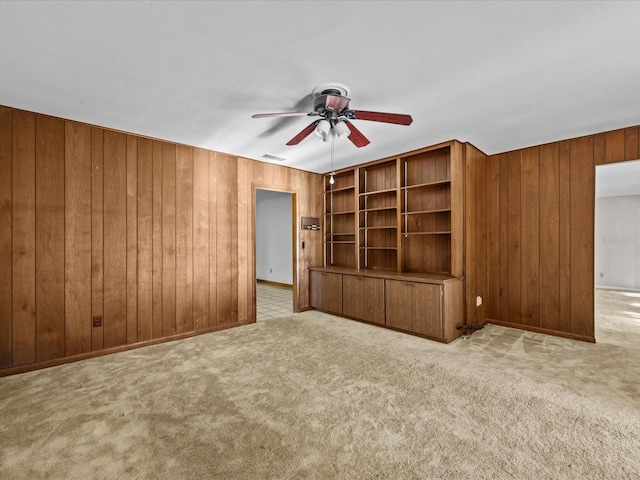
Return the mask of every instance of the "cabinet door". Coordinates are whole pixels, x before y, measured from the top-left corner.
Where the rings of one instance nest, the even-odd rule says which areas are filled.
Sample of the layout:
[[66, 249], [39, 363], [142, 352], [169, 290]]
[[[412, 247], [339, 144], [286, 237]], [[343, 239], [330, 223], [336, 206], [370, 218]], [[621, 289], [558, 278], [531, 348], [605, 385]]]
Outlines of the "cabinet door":
[[342, 275], [334, 273], [310, 271], [310, 306], [315, 309], [338, 314], [342, 314]]
[[385, 324], [384, 280], [377, 278], [370, 278], [361, 276], [347, 275], [343, 275], [343, 311], [344, 315], [355, 318], [379, 324]]
[[386, 320], [386, 325], [408, 331], [412, 329], [411, 313], [412, 301], [412, 291], [415, 284], [411, 282], [398, 281], [394, 280], [385, 280], [385, 298]]
[[411, 330], [420, 334], [443, 339], [444, 335], [442, 317], [442, 286], [429, 284], [415, 283], [412, 292], [411, 300], [412, 322]]

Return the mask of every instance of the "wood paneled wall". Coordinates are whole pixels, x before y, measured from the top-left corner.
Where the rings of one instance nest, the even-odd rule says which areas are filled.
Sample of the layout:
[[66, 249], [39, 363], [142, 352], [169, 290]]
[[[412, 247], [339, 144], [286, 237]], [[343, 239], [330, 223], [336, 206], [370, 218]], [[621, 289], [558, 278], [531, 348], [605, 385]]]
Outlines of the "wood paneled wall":
[[[74, 359], [255, 321], [255, 284], [251, 188], [254, 181], [296, 191], [298, 216], [322, 216], [322, 177], [316, 174], [110, 130], [0, 106], [0, 375], [22, 371]], [[321, 235], [300, 231], [300, 241], [305, 241], [306, 249], [298, 249], [298, 305], [301, 310], [309, 307], [307, 266], [321, 264]], [[93, 327], [92, 317], [102, 317], [102, 326]]]
[[487, 191], [486, 187], [487, 155], [469, 143], [465, 143], [465, 171], [464, 230], [465, 245], [464, 252], [464, 273], [466, 314], [465, 323], [469, 325], [485, 323], [485, 305], [476, 306], [476, 296], [484, 297], [486, 290], [486, 279], [487, 221]]
[[486, 317], [491, 322], [590, 341], [594, 341], [594, 233], [595, 165], [639, 159], [639, 127], [622, 129], [488, 156], [486, 168], [487, 220]]

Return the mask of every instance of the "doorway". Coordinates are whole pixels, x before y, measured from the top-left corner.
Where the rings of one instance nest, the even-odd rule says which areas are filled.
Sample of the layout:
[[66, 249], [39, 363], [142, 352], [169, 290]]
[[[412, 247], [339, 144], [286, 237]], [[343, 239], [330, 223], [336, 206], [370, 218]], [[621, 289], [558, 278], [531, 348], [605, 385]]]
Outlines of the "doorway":
[[640, 242], [640, 160], [596, 166], [596, 185], [594, 242], [595, 250], [595, 295], [595, 333], [598, 341], [613, 341], [620, 342], [640, 332]]
[[256, 321], [263, 321], [291, 315], [294, 311], [295, 270], [294, 237], [295, 214], [294, 193], [268, 189], [256, 188], [255, 193], [255, 230]]

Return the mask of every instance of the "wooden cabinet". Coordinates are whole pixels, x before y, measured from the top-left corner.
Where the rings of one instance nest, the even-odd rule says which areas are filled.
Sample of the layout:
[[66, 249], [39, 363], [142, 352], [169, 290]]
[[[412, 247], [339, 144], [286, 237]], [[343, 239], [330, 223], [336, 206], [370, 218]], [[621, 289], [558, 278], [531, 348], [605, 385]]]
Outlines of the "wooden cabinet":
[[413, 282], [392, 280], [385, 280], [386, 323], [388, 326], [412, 332], [431, 337], [444, 338], [443, 321], [443, 307], [442, 303], [444, 294], [442, 285], [436, 285]]
[[373, 323], [381, 324], [385, 324], [384, 285], [383, 279], [352, 275], [343, 275], [343, 315]]
[[342, 314], [343, 293], [342, 284], [342, 275], [338, 274], [312, 270], [310, 273], [310, 304], [312, 308], [331, 313]]
[[[464, 323], [463, 296], [462, 280], [445, 275], [437, 274], [413, 274], [401, 275], [390, 272], [376, 271], [360, 271], [344, 268], [336, 268], [312, 267], [310, 277], [312, 281], [312, 306], [320, 310], [330, 311], [325, 303], [322, 309], [318, 306], [322, 300], [316, 299], [315, 288], [333, 288], [332, 298], [340, 298], [342, 302], [342, 312], [331, 311], [350, 318], [364, 321], [445, 342], [450, 342], [462, 334], [456, 327]], [[341, 281], [335, 280], [335, 276], [341, 277]], [[335, 292], [338, 287], [341, 291]]]

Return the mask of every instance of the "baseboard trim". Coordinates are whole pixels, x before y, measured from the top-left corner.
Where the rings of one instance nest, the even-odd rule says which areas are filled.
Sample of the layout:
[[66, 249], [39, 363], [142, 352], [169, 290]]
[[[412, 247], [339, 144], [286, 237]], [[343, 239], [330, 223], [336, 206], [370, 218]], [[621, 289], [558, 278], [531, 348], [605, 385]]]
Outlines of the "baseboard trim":
[[595, 337], [593, 336], [582, 335], [573, 333], [560, 331], [538, 327], [513, 323], [492, 319], [487, 319], [485, 323], [488, 323], [511, 328], [523, 330], [550, 335], [582, 341], [591, 343], [595, 343]]
[[292, 289], [294, 285], [289, 284], [272, 281], [267, 280], [257, 279], [257, 283], [266, 284], [268, 285], [275, 286], [283, 288]]
[[242, 325], [236, 322], [229, 324], [221, 325], [200, 330], [182, 333], [156, 339], [148, 340], [120, 346], [105, 349], [97, 351], [84, 353], [55, 359], [2, 369], [0, 371], [0, 377], [4, 377], [52, 367], [60, 365], [88, 359], [131, 350], [144, 347], [182, 339], [235, 327]]

